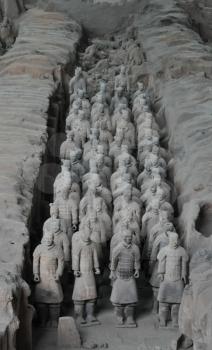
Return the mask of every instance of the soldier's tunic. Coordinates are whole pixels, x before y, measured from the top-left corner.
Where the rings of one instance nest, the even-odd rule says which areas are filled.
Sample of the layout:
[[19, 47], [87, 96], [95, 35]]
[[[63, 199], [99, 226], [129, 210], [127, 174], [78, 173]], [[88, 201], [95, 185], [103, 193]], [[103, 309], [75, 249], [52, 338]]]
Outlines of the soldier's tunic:
[[154, 265], [152, 273], [150, 280], [150, 285], [155, 288], [159, 288], [160, 284], [160, 282], [158, 274], [158, 267], [159, 263], [157, 259], [158, 254], [162, 248], [166, 247], [168, 245], [169, 241], [168, 235], [167, 235], [164, 233], [163, 233], [159, 235], [155, 240], [151, 254], [150, 261], [155, 264]]
[[47, 247], [41, 244], [35, 249], [33, 256], [33, 274], [39, 274], [40, 278], [40, 283], [36, 284], [35, 293], [35, 302], [40, 303], [53, 304], [57, 304], [61, 303], [63, 299], [63, 295], [62, 288], [60, 282], [55, 280], [55, 275], [59, 274], [61, 277], [63, 272], [64, 266], [64, 256], [61, 248], [57, 247], [53, 244], [51, 247]]
[[75, 301], [82, 301], [95, 299], [97, 298], [96, 283], [94, 273], [94, 269], [99, 268], [99, 263], [96, 249], [93, 243], [89, 244], [84, 243], [81, 239], [78, 239], [73, 246], [72, 255], [72, 270], [80, 272], [80, 277], [76, 277], [74, 287], [72, 298]]
[[158, 274], [164, 274], [164, 279], [160, 285], [158, 297], [158, 301], [162, 303], [167, 303], [180, 304], [182, 298], [184, 287], [184, 283], [182, 280], [182, 276], [186, 276], [186, 267], [188, 259], [188, 256], [184, 248], [179, 246], [175, 249], [170, 247], [171, 246], [163, 247], [159, 253], [157, 258], [159, 262], [158, 270]]
[[113, 250], [111, 266], [111, 271], [115, 271], [116, 275], [116, 279], [113, 283], [113, 287], [111, 297], [110, 299], [113, 304], [130, 304], [137, 303], [138, 299], [136, 283], [134, 276], [135, 270], [140, 270], [140, 255], [139, 248], [134, 244], [128, 245], [124, 242], [122, 242]]

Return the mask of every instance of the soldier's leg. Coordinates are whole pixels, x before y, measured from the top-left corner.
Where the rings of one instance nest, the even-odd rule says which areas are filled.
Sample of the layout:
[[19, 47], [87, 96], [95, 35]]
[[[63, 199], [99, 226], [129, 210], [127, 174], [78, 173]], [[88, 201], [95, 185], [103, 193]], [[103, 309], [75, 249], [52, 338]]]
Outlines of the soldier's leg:
[[118, 325], [123, 325], [124, 323], [124, 306], [120, 304], [113, 304], [114, 308], [115, 308], [115, 312], [117, 320], [117, 325], [120, 326]]
[[132, 326], [136, 326], [136, 323], [134, 318], [135, 316], [135, 308], [136, 304], [130, 304], [126, 306], [125, 309], [126, 321], [127, 325]]
[[161, 327], [165, 327], [167, 324], [169, 312], [169, 304], [167, 303], [161, 303], [160, 301], [159, 306], [159, 317], [160, 325]]
[[39, 324], [41, 327], [45, 327], [47, 325], [48, 315], [48, 305], [44, 303], [38, 303], [36, 304], [36, 308], [38, 319]]
[[158, 294], [159, 288], [154, 288], [153, 286], [153, 310], [152, 310], [154, 314], [157, 314], [158, 312], [158, 302], [157, 297], [158, 299]]
[[58, 322], [60, 315], [61, 305], [59, 304], [49, 304], [49, 322], [51, 327], [56, 328], [58, 326]]
[[88, 300], [86, 303], [86, 307], [87, 321], [90, 323], [95, 323], [95, 324], [99, 323], [99, 322], [96, 317], [95, 315], [95, 311], [96, 299], [91, 299], [93, 300]]
[[86, 322], [84, 318], [85, 301], [74, 301], [74, 311], [76, 319], [77, 322], [81, 324], [85, 324]]
[[173, 304], [171, 308], [171, 312], [172, 326], [176, 328], [178, 328], [178, 320], [179, 310], [180, 304]]

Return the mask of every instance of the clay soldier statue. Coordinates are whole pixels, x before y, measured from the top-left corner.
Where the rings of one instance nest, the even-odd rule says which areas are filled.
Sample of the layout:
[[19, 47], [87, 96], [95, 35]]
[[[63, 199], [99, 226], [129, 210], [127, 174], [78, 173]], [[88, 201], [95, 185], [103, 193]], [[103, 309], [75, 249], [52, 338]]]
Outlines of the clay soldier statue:
[[110, 110], [110, 114], [111, 114], [118, 109], [120, 104], [124, 105], [126, 109], [128, 106], [128, 101], [126, 97], [124, 95], [123, 89], [122, 87], [118, 87], [116, 90], [115, 95], [111, 100]]
[[71, 242], [72, 236], [73, 231], [75, 231], [78, 225], [79, 217], [79, 201], [77, 200], [72, 200], [69, 196], [69, 187], [64, 187], [62, 191], [61, 192], [61, 196], [55, 200], [54, 205], [55, 209], [57, 212], [57, 216], [60, 220], [60, 227], [63, 232], [68, 236], [70, 242]]
[[[111, 272], [110, 277], [113, 282], [113, 287], [111, 297], [111, 301], [115, 308], [117, 319], [117, 327], [137, 327], [134, 319], [134, 313], [135, 307], [138, 301], [137, 289], [136, 285], [135, 278], [139, 278], [140, 262], [140, 254], [138, 246], [132, 243], [132, 232], [127, 230], [124, 234], [123, 241], [112, 251]], [[126, 317], [126, 322], [124, 325], [124, 312]]]
[[148, 255], [150, 258], [149, 270], [149, 274], [151, 277], [149, 282], [152, 287], [154, 298], [153, 308], [153, 312], [156, 313], [158, 312], [158, 299], [157, 301], [160, 282], [160, 281], [158, 273], [158, 265], [157, 256], [161, 249], [168, 245], [169, 241], [168, 232], [172, 232], [176, 231], [172, 223], [168, 222], [166, 224], [161, 227], [161, 231], [155, 239], [151, 250], [151, 247], [149, 247]]
[[99, 96], [101, 97], [102, 101], [106, 106], [110, 105], [111, 98], [110, 95], [107, 90], [107, 85], [105, 81], [103, 80], [101, 80], [99, 86], [99, 90], [96, 95], [92, 98], [92, 103], [94, 103], [98, 100]]
[[79, 152], [80, 150], [80, 148], [76, 146], [75, 142], [74, 141], [74, 134], [73, 130], [72, 130], [67, 133], [67, 139], [61, 144], [60, 151], [60, 158], [62, 161], [65, 160], [70, 160], [70, 151], [75, 152]]
[[62, 249], [64, 256], [64, 258], [66, 265], [69, 265], [70, 259], [70, 244], [67, 235], [61, 230], [60, 225], [60, 220], [58, 217], [58, 211], [56, 207], [53, 203], [50, 203], [50, 217], [44, 222], [43, 229], [43, 235], [50, 234], [52, 234], [55, 245], [60, 247]]
[[72, 182], [70, 171], [70, 160], [63, 160], [62, 162], [61, 171], [56, 177], [53, 188], [54, 188], [54, 200], [57, 198], [61, 196], [61, 193], [63, 186], [71, 188]]
[[81, 67], [77, 67], [75, 71], [75, 73], [74, 77], [70, 80], [69, 84], [70, 102], [72, 102], [77, 96], [78, 89], [79, 89], [83, 90], [86, 95], [87, 91], [87, 83], [83, 73]]
[[63, 273], [64, 265], [64, 256], [62, 250], [53, 243], [53, 234], [46, 234], [43, 238], [40, 245], [37, 246], [34, 252], [33, 257], [33, 267], [34, 281], [37, 282], [35, 289], [35, 302], [37, 307], [38, 315], [40, 319], [42, 327], [46, 325], [49, 316], [49, 325], [56, 328], [60, 314], [60, 306], [63, 299], [63, 294], [60, 279]]
[[[95, 306], [97, 295], [95, 276], [100, 274], [99, 263], [97, 253], [95, 246], [90, 239], [90, 233], [88, 228], [84, 227], [84, 229], [80, 230], [77, 234], [80, 238], [76, 240], [74, 234], [72, 242], [73, 246], [72, 253], [72, 268], [74, 272], [75, 277], [75, 281], [72, 299], [73, 299], [74, 303], [75, 314], [78, 322], [82, 325], [95, 325], [100, 323], [95, 316]], [[84, 318], [84, 314], [86, 314], [86, 319]]]
[[145, 98], [146, 96], [144, 88], [144, 86], [143, 82], [137, 82], [137, 89], [135, 93], [133, 95], [133, 104], [135, 101], [136, 97], [140, 96], [141, 95]]
[[126, 71], [126, 68], [123, 64], [120, 69], [120, 74], [116, 76], [115, 81], [115, 86], [114, 90], [118, 90], [116, 89], [119, 88], [119, 87], [123, 89], [123, 91], [129, 93], [129, 80], [128, 75]]
[[86, 115], [84, 111], [83, 110], [79, 110], [79, 119], [75, 119], [72, 124], [72, 129], [74, 132], [74, 140], [76, 144], [79, 148], [83, 148], [84, 144], [85, 144], [89, 137], [90, 131], [90, 124], [88, 120], [86, 119]]
[[173, 327], [178, 327], [178, 316], [179, 310], [185, 283], [186, 285], [187, 267], [188, 255], [183, 247], [179, 246], [178, 235], [174, 232], [168, 232], [169, 240], [169, 244], [165, 247], [161, 249], [159, 253], [157, 258], [159, 262], [158, 271], [159, 277], [161, 282], [158, 295], [159, 307], [159, 313], [160, 325], [164, 327], [167, 325], [169, 314], [170, 309], [172, 322]]

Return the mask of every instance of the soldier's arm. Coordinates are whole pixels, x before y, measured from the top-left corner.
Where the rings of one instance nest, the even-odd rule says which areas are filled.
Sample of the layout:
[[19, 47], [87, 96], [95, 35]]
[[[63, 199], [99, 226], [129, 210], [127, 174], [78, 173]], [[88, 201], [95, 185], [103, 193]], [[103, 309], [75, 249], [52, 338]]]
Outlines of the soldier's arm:
[[79, 220], [78, 219], [79, 213], [78, 206], [75, 202], [74, 204], [74, 201], [70, 201], [70, 207], [72, 219], [72, 225], [76, 225], [77, 226]]
[[182, 256], [182, 278], [184, 281], [185, 282], [186, 282], [187, 270], [187, 263], [189, 259], [187, 252], [184, 249]]
[[134, 264], [134, 268], [136, 271], [140, 270], [141, 265], [140, 262], [140, 251], [139, 249], [135, 244], [134, 248], [135, 256]]
[[64, 254], [65, 262], [69, 262], [70, 260], [70, 247], [69, 240], [66, 234], [64, 234], [62, 244], [63, 244], [63, 248]]
[[97, 252], [97, 251], [95, 247], [93, 247], [93, 257], [94, 271], [95, 269], [96, 273], [99, 273], [99, 267], [100, 269], [99, 262]]
[[40, 246], [41, 245], [37, 246], [33, 254], [33, 273], [34, 277], [36, 275], [40, 276], [40, 257], [41, 253], [40, 250]]

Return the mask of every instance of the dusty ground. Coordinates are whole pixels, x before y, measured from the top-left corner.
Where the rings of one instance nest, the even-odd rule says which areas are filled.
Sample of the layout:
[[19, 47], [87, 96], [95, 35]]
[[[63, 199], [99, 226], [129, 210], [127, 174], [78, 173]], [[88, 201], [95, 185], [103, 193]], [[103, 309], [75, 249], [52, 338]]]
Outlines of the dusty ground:
[[[128, 328], [121, 329], [115, 327], [115, 317], [111, 303], [105, 300], [100, 300], [98, 306], [99, 309], [98, 318], [101, 323], [100, 326], [85, 328], [80, 329], [83, 342], [98, 344], [100, 346], [104, 344], [108, 344], [110, 350], [143, 350], [140, 345], [145, 345], [154, 348], [154, 346], [161, 346], [163, 350], [168, 350], [172, 341], [177, 338], [178, 332], [170, 328], [164, 329], [158, 328], [157, 318], [152, 314], [151, 309], [152, 304], [151, 291], [147, 288], [140, 288], [140, 302], [137, 308], [137, 320], [138, 328], [132, 329], [126, 329]], [[33, 343], [34, 345], [33, 350], [57, 350], [57, 334], [56, 330], [46, 329], [34, 329], [33, 336], [34, 340]], [[73, 315], [72, 310], [69, 314]]]

